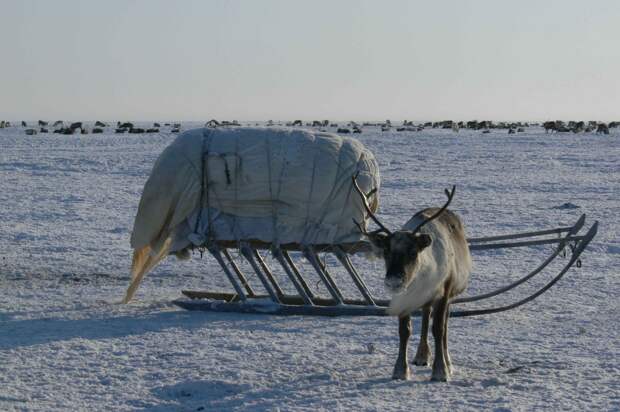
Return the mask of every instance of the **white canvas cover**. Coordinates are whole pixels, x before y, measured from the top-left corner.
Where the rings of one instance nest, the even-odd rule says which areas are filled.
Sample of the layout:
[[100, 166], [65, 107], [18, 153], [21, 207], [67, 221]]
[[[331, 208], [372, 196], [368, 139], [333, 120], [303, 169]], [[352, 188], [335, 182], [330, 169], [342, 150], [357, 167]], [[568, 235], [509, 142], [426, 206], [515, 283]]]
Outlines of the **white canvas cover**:
[[[297, 129], [247, 128], [201, 128], [184, 132], [160, 155], [145, 185], [132, 232], [131, 245], [134, 250], [132, 269], [132, 280], [124, 301], [129, 301], [143, 276], [168, 254], [216, 240], [242, 241], [255, 240], [279, 244], [295, 243], [300, 245], [349, 243], [360, 240], [360, 233], [352, 219], [365, 225], [365, 214], [362, 201], [352, 187], [352, 176], [358, 174], [357, 181], [365, 193], [379, 188], [380, 176], [374, 155], [357, 140], [328, 133]], [[368, 200], [374, 212], [378, 207], [378, 197], [376, 193]]]

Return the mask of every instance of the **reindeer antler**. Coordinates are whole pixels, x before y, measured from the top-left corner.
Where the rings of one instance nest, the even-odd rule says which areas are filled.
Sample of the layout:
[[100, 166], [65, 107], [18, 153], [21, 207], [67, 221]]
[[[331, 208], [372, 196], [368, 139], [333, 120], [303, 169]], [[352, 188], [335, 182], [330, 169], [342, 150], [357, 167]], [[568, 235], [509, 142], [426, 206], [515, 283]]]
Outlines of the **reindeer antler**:
[[436, 218], [444, 212], [447, 208], [451, 202], [454, 195], [456, 186], [454, 184], [451, 191], [444, 189], [444, 192], [448, 198], [448, 200], [440, 210], [435, 213], [429, 218], [425, 220], [420, 224], [417, 226], [413, 232], [413, 234], [417, 233], [423, 226]]
[[[374, 233], [384, 232], [390, 235], [393, 233], [383, 225], [374, 214], [371, 209], [367, 202], [367, 197], [361, 189], [358, 184], [356, 179], [360, 172], [357, 172], [352, 178], [354, 188], [361, 198], [365, 209], [371, 219], [381, 228], [376, 231], [371, 232]], [[363, 230], [363, 226], [354, 219], [353, 220], [363, 234], [368, 235], [368, 231]], [[373, 189], [372, 193], [377, 189]]]

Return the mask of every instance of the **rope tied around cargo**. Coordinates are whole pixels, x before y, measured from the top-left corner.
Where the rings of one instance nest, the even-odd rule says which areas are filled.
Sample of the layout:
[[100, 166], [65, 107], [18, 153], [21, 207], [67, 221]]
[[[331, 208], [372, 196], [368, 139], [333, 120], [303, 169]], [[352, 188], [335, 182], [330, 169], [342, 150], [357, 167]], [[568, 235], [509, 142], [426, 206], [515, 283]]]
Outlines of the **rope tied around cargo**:
[[[188, 237], [192, 244], [192, 248], [197, 245], [202, 259], [204, 248], [210, 244], [212, 240], [212, 231], [211, 233], [212, 219], [210, 209], [209, 189], [206, 184], [208, 177], [208, 161], [211, 131], [208, 128], [203, 129], [201, 152], [201, 178], [199, 202], [199, 209], [194, 228], [194, 232], [188, 236]], [[206, 208], [208, 225], [206, 238], [200, 232], [202, 218], [204, 206], [203, 208], [205, 196], [206, 198]]]
[[[300, 244], [308, 244], [307, 240], [308, 234], [311, 230], [310, 223], [310, 213], [312, 202], [312, 198], [314, 191], [315, 183], [318, 155], [319, 151], [315, 146], [315, 150], [313, 158], [312, 171], [310, 182], [310, 186], [306, 203], [306, 213], [304, 233], [303, 233]], [[313, 222], [316, 227], [318, 228], [318, 222]], [[314, 236], [316, 239], [316, 230]]]

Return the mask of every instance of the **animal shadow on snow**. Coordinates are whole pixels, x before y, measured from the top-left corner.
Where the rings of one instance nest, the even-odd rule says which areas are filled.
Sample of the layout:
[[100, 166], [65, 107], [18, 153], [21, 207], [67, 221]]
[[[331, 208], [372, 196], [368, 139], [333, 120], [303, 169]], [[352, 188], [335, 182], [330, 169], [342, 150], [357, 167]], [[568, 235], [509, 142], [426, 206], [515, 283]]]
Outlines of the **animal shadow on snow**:
[[[37, 319], [13, 320], [0, 318], [0, 350], [8, 350], [17, 348], [70, 340], [76, 338], [95, 340], [113, 338], [119, 338], [147, 333], [158, 332], [171, 328], [182, 328], [188, 330], [204, 328], [206, 324], [213, 328], [224, 327], [228, 329], [232, 327], [242, 330], [268, 330], [293, 331], [293, 326], [283, 327], [278, 317], [265, 317], [261, 315], [247, 317], [240, 324], [238, 314], [217, 313], [209, 314], [180, 310], [162, 312], [121, 315], [97, 316], [81, 319], [41, 318]], [[303, 333], [303, 328], [297, 328], [294, 332]]]
[[203, 327], [209, 320], [205, 317], [192, 317], [189, 313], [182, 311], [147, 314], [77, 319], [65, 319], [49, 318], [8, 321], [3, 321], [0, 325], [3, 332], [0, 336], [0, 350], [4, 350], [70, 340], [76, 338], [91, 339], [95, 340], [122, 337], [160, 331], [181, 326], [191, 329]]
[[251, 390], [250, 385], [227, 382], [219, 380], [192, 380], [188, 381], [159, 387], [152, 389], [152, 394], [163, 402], [153, 405], [143, 405], [143, 410], [158, 412], [169, 411], [183, 411], [187, 410], [196, 411], [228, 410], [243, 407], [247, 399], [245, 393]]

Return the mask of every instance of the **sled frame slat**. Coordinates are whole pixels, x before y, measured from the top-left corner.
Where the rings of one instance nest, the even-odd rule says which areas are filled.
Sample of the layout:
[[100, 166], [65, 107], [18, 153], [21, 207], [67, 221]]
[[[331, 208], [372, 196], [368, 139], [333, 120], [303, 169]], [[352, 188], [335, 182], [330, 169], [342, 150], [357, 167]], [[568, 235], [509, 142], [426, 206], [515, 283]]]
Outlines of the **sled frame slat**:
[[247, 297], [239, 283], [230, 270], [224, 261], [220, 248], [215, 244], [213, 244], [208, 247], [208, 250], [214, 257], [221, 267], [225, 273], [240, 299], [243, 301], [247, 301]]
[[287, 255], [281, 249], [277, 248], [272, 250], [272, 255], [278, 262], [284, 270], [289, 279], [303, 300], [304, 304], [310, 306], [314, 306], [313, 301], [311, 298], [311, 292], [305, 283], [300, 282], [303, 278], [297, 272], [293, 265], [289, 265], [287, 258], [286, 260]]
[[254, 258], [253, 249], [246, 244], [241, 244], [240, 250], [242, 254], [251, 266], [258, 277], [271, 298], [271, 300], [277, 303], [279, 302], [278, 294], [273, 287], [272, 284]]
[[252, 249], [254, 257], [258, 263], [272, 285], [278, 296], [284, 295], [284, 293], [280, 286], [273, 275], [270, 269], [260, 254], [256, 249]]
[[228, 250], [229, 249], [224, 249], [220, 251], [224, 256], [228, 262], [228, 263], [238, 277], [241, 284], [245, 289], [248, 297], [255, 297], [256, 294], [250, 285], [247, 279], [243, 273], [236, 264], [233, 259]]
[[309, 246], [309, 247], [304, 248], [303, 252], [305, 256], [313, 267], [326, 287], [328, 291], [334, 300], [339, 304], [344, 304], [343, 296], [340, 290], [331, 276], [324, 265], [320, 261], [318, 256], [313, 248]]
[[334, 248], [334, 252], [337, 258], [345, 268], [353, 280], [356, 286], [368, 304], [372, 306], [376, 306], [375, 300], [367, 286], [363, 280], [359, 275], [357, 271], [353, 265], [349, 257], [342, 248], [337, 246]]
[[311, 299], [315, 299], [316, 297], [312, 291], [299, 270], [292, 259], [288, 250], [281, 250], [282, 255], [284, 258], [287, 264], [293, 272], [298, 280], [301, 286], [305, 292]]

